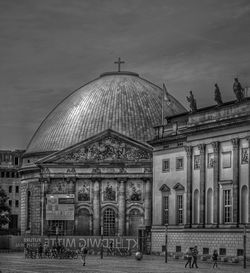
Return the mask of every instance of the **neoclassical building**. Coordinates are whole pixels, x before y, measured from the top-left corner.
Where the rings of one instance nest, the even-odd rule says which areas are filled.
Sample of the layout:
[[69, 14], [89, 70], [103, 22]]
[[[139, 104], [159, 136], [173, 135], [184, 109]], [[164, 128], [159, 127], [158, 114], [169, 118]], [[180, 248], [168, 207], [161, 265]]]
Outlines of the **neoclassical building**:
[[[131, 72], [111, 72], [104, 74], [73, 92], [54, 108], [43, 121], [32, 138], [23, 157], [21, 188], [21, 228], [22, 234], [45, 235], [99, 235], [102, 228], [104, 235], [137, 235], [137, 230], [140, 225], [151, 226], [152, 220], [152, 187], [153, 179], [152, 164], [153, 148], [146, 142], [154, 137], [154, 126], [161, 124], [162, 120], [162, 101], [163, 92], [161, 88]], [[170, 105], [164, 100], [164, 115], [170, 116], [186, 112], [185, 108], [169, 94]]]
[[[165, 235], [168, 234], [168, 251], [175, 252], [184, 252], [188, 247], [197, 245], [201, 254], [211, 254], [214, 249], [218, 250], [220, 255], [243, 255], [243, 226], [249, 227], [250, 221], [250, 163], [249, 159], [250, 149], [250, 98], [246, 98], [241, 102], [233, 101], [180, 114], [167, 118], [167, 125], [155, 127], [155, 138], [149, 142], [154, 148], [153, 157], [153, 191], [152, 242], [152, 251], [163, 251], [165, 247]], [[250, 255], [249, 243], [246, 255]]]

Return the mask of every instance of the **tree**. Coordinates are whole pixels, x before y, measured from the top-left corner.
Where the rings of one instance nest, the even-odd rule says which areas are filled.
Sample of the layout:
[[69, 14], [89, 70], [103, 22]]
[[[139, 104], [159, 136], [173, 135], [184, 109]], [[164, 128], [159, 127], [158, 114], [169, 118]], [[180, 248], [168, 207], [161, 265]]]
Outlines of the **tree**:
[[8, 199], [8, 197], [4, 190], [0, 186], [0, 228], [5, 225], [9, 223], [10, 221], [10, 209], [6, 202]]

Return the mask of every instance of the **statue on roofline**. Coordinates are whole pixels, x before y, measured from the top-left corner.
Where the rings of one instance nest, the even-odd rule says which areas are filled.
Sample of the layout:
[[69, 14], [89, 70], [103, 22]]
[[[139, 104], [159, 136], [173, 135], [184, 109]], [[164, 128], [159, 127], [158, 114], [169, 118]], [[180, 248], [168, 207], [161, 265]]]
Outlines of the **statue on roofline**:
[[197, 111], [197, 106], [196, 101], [193, 95], [192, 91], [190, 91], [190, 96], [187, 96], [186, 98], [189, 103], [189, 105], [192, 113], [193, 112]]
[[241, 85], [239, 81], [238, 82], [238, 78], [233, 79], [235, 80], [233, 86], [233, 90], [235, 94], [237, 101], [238, 102], [239, 102], [243, 101], [244, 97], [244, 90]]
[[215, 86], [215, 90], [214, 99], [219, 107], [221, 105], [223, 104], [221, 96], [220, 90], [216, 82]]

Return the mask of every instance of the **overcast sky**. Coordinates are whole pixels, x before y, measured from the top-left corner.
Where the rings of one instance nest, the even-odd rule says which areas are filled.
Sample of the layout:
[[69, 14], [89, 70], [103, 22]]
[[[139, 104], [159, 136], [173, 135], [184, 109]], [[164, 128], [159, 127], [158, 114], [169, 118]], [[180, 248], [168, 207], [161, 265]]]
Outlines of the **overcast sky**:
[[234, 77], [238, 76], [243, 86], [250, 85], [250, 0], [103, 0], [0, 0], [0, 90], [1, 94], [0, 105], [0, 149], [24, 149], [38, 126], [51, 109], [67, 95], [82, 85], [99, 76], [102, 72], [117, 70], [113, 62], [120, 56], [126, 62], [122, 69], [139, 73], [141, 77], [145, 78], [160, 86], [165, 82], [169, 92], [187, 107], [186, 97], [191, 89], [197, 100], [198, 108], [213, 104], [215, 81], [219, 84], [224, 102], [234, 99], [232, 87]]

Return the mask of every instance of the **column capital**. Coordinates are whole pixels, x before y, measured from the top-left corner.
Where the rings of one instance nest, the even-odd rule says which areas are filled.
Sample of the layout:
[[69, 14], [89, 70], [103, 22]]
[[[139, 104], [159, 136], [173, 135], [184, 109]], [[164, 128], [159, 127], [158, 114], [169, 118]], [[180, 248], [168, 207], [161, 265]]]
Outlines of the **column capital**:
[[215, 153], [219, 152], [219, 150], [220, 142], [216, 141], [214, 142], [211, 143], [211, 144], [213, 148], [214, 152], [217, 152]]
[[205, 153], [205, 150], [206, 144], [205, 144], [201, 143], [203, 144], [198, 144], [198, 148], [201, 154]]
[[187, 157], [191, 157], [192, 156], [192, 152], [193, 148], [192, 146], [185, 146], [185, 150], [187, 155]]
[[233, 147], [235, 149], [239, 147], [239, 138], [234, 138], [230, 141], [232, 141]]

